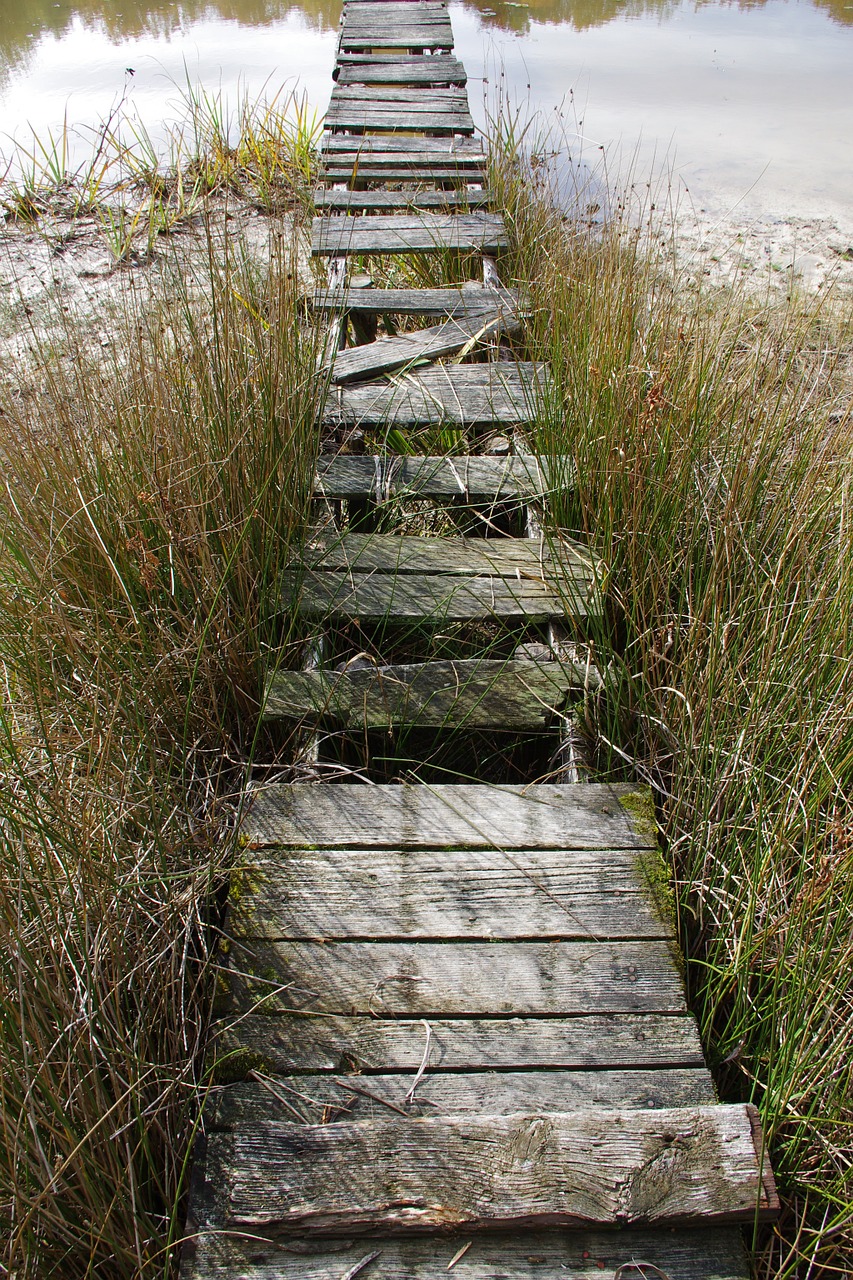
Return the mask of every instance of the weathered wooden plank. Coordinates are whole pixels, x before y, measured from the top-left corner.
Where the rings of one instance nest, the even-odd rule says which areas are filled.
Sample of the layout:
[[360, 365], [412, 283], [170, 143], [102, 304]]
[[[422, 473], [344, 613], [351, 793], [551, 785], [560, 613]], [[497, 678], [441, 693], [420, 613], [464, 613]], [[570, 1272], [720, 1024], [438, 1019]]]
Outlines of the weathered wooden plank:
[[[324, 423], [375, 426], [449, 422], [472, 425], [517, 426], [532, 421], [538, 400], [548, 387], [548, 372], [544, 367], [526, 363], [488, 361], [484, 364], [439, 366], [418, 369], [387, 383], [335, 388], [326, 400]], [[527, 456], [502, 458], [499, 463], [489, 458], [453, 458], [442, 467], [437, 459], [412, 457], [381, 461], [381, 485], [390, 492], [409, 492], [408, 485], [425, 483], [448, 484], [448, 491], [434, 496], [453, 496], [454, 492], [487, 497], [537, 496], [524, 488], [533, 476], [548, 474], [554, 486], [569, 487], [575, 482], [573, 465], [567, 457], [544, 463]], [[341, 457], [329, 462], [321, 456], [317, 471], [334, 483], [362, 483], [373, 458]], [[501, 474], [500, 487], [495, 485], [495, 467]], [[463, 475], [462, 488], [456, 478]]]
[[383, 106], [393, 105], [414, 111], [431, 113], [450, 109], [467, 110], [468, 100], [467, 90], [455, 86], [445, 87], [416, 87], [385, 85], [377, 87], [358, 85], [351, 86], [338, 84], [333, 88], [330, 101], [335, 104], [342, 103]]
[[427, 190], [412, 189], [399, 191], [382, 189], [363, 191], [317, 189], [314, 194], [314, 208], [344, 212], [363, 212], [369, 210], [399, 210], [415, 208], [452, 210], [456, 209], [467, 210], [490, 207], [494, 198], [492, 191], [467, 189]]
[[775, 1217], [779, 1203], [756, 1154], [757, 1111], [746, 1104], [660, 1110], [587, 1110], [546, 1115], [453, 1116], [407, 1120], [399, 1116], [321, 1126], [271, 1121], [246, 1124], [208, 1136], [207, 1162], [219, 1175], [214, 1214], [224, 1226], [340, 1234], [355, 1230], [437, 1229], [449, 1226], [567, 1226], [749, 1222]]
[[321, 155], [325, 157], [336, 154], [357, 151], [364, 157], [380, 153], [398, 153], [403, 156], [412, 153], [428, 155], [434, 158], [454, 158], [461, 162], [466, 159], [479, 164], [485, 163], [488, 157], [480, 141], [471, 138], [445, 139], [435, 139], [412, 136], [392, 138], [367, 138], [354, 140], [328, 134], [321, 140]]
[[[499, 1233], [415, 1235], [397, 1239], [353, 1238], [328, 1240], [305, 1238], [264, 1242], [254, 1231], [249, 1239], [204, 1230], [184, 1245], [181, 1273], [185, 1280], [314, 1280], [340, 1280], [363, 1272], [365, 1280], [435, 1280], [446, 1275], [461, 1247], [467, 1251], [453, 1269], [463, 1280], [600, 1280], [619, 1274], [630, 1280], [653, 1275], [653, 1266], [670, 1280], [749, 1280], [740, 1231], [736, 1228], [702, 1228], [692, 1224], [681, 1232], [632, 1229], [606, 1232], [543, 1230], [511, 1234]], [[641, 1273], [634, 1265], [639, 1259], [647, 1264]]]
[[316, 217], [312, 225], [311, 252], [316, 255], [331, 255], [365, 253], [388, 254], [417, 252], [474, 251], [492, 252], [506, 245], [508, 240], [502, 215], [481, 213], [446, 215], [422, 213], [417, 215], [382, 216], [372, 215], [356, 218]]
[[[355, 668], [337, 672], [325, 670], [275, 672], [268, 682], [263, 710], [263, 720], [318, 718], [327, 723], [358, 729], [387, 729], [392, 726], [449, 728], [454, 727], [524, 730], [540, 730], [564, 709], [569, 696], [583, 691], [587, 670], [571, 664], [497, 660], [468, 660]], [[594, 672], [589, 687], [601, 684]]]
[[280, 575], [282, 610], [310, 621], [357, 618], [365, 622], [397, 625], [414, 620], [435, 628], [452, 621], [523, 620], [529, 624], [564, 619], [568, 610], [576, 621], [601, 612], [596, 590], [577, 581], [568, 585], [559, 597], [543, 583], [523, 578], [517, 581], [493, 576], [457, 576], [446, 574], [406, 574], [287, 570]]
[[430, 1072], [505, 1071], [560, 1068], [570, 1070], [699, 1068], [705, 1066], [694, 1017], [623, 1013], [606, 1015], [582, 1015], [569, 1018], [429, 1019], [429, 1041], [421, 1019], [371, 1017], [250, 1014], [232, 1026], [224, 1023], [217, 1028], [213, 1045], [217, 1079], [239, 1079], [251, 1068], [272, 1072], [417, 1072], [426, 1056]]
[[467, 575], [485, 574], [544, 585], [559, 566], [585, 583], [592, 581], [596, 571], [595, 559], [587, 547], [566, 538], [545, 539], [482, 538], [461, 536], [433, 537], [411, 535], [342, 533], [336, 531], [314, 535], [301, 549], [300, 562], [315, 570], [344, 569], [356, 573], [431, 574]]
[[420, 49], [431, 49], [451, 52], [454, 47], [454, 39], [449, 23], [445, 26], [434, 24], [396, 28], [387, 31], [351, 30], [343, 29], [340, 37], [339, 52], [359, 50], [397, 49], [415, 50]]
[[358, 381], [415, 366], [418, 362], [433, 361], [492, 342], [502, 335], [519, 333], [520, 321], [509, 311], [500, 310], [493, 313], [483, 311], [474, 316], [447, 320], [438, 325], [400, 336], [386, 338], [336, 353], [331, 370], [331, 381], [336, 384]]
[[229, 908], [227, 930], [230, 936], [275, 940], [432, 939], [592, 939], [621, 940], [671, 937], [673, 930], [653, 902], [636, 850], [508, 852], [486, 850], [424, 851], [318, 850], [255, 856], [232, 875], [239, 890]]
[[556, 1016], [596, 1013], [683, 1013], [685, 1005], [681, 976], [674, 963], [668, 942], [652, 940], [617, 942], [596, 941], [504, 942], [289, 942], [255, 939], [234, 941], [229, 958], [231, 967], [222, 970], [222, 1011], [227, 1014], [257, 1012], [272, 1014], [303, 1010], [317, 1014], [440, 1017], [547, 1015]]
[[468, 111], [448, 110], [431, 114], [413, 112], [410, 108], [398, 107], [384, 109], [376, 105], [330, 104], [325, 119], [326, 128], [354, 133], [410, 130], [416, 128], [437, 135], [474, 134], [473, 119]]
[[408, 848], [571, 849], [656, 848], [656, 834], [645, 814], [652, 809], [648, 791], [625, 784], [587, 784], [580, 788], [546, 783], [530, 787], [485, 784], [389, 785], [367, 786], [343, 783], [323, 786], [308, 784], [271, 784], [255, 787], [249, 794], [250, 804], [240, 829], [251, 847]]
[[460, 183], [481, 182], [485, 180], [485, 166], [481, 164], [456, 163], [452, 158], [440, 163], [437, 158], [424, 156], [421, 163], [416, 155], [403, 158], [396, 156], [360, 157], [356, 152], [350, 156], [330, 157], [322, 165], [322, 175], [325, 181], [332, 183], [394, 182], [399, 183]]
[[412, 1099], [407, 1098], [413, 1081], [410, 1074], [373, 1075], [369, 1077], [316, 1075], [270, 1077], [268, 1083], [243, 1082], [218, 1090], [205, 1107], [205, 1129], [230, 1128], [245, 1123], [293, 1119], [294, 1107], [309, 1124], [348, 1118], [361, 1120], [390, 1114], [386, 1102], [415, 1117], [472, 1113], [491, 1115], [574, 1111], [586, 1108], [632, 1108], [655, 1109], [715, 1104], [716, 1098], [710, 1074], [706, 1069], [672, 1069], [649, 1071], [568, 1071], [445, 1073], [427, 1073], [419, 1083]]
[[371, 59], [363, 57], [351, 58], [337, 68], [337, 84], [342, 85], [368, 84], [443, 85], [464, 86], [468, 80], [463, 64], [455, 57], [439, 55], [434, 57], [402, 56], [387, 60]]
[[[365, 497], [381, 502], [405, 496], [458, 499], [473, 503], [526, 501], [546, 496], [552, 490], [570, 488], [575, 476], [571, 459], [552, 459], [550, 465], [525, 456], [484, 457], [340, 455], [319, 455], [313, 491], [330, 499]], [[346, 388], [323, 421], [331, 424], [364, 422], [359, 406], [366, 402], [377, 415], [378, 425], [390, 421], [413, 421], [410, 416], [382, 414], [375, 407], [376, 388]], [[495, 421], [476, 402], [469, 413], [470, 397], [460, 395], [456, 414], [437, 415], [445, 404], [439, 400], [435, 416], [425, 420], [481, 423]], [[406, 393], [406, 384], [387, 387], [388, 394]], [[413, 391], [426, 399], [423, 389], [416, 386]], [[365, 393], [353, 404], [356, 394]], [[494, 412], [502, 406], [491, 405]], [[414, 421], [424, 421], [420, 415]]]
[[[448, 317], [481, 311], [485, 308], [493, 308], [496, 300], [495, 291], [477, 282], [473, 282], [460, 288], [398, 289], [377, 288], [325, 290], [316, 290], [312, 303], [315, 310], [326, 311], [344, 310], [361, 313], [410, 315], [426, 317]], [[503, 304], [515, 310], [519, 308], [519, 291], [507, 289], [498, 295]]]

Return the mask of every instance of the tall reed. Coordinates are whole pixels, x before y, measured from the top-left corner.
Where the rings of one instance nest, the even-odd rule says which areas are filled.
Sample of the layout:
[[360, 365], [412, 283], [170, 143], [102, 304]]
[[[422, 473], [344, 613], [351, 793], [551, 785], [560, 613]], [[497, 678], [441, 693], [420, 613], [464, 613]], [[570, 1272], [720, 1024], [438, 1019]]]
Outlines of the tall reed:
[[545, 166], [533, 165], [513, 125], [497, 141], [495, 174], [516, 244], [515, 275], [534, 305], [533, 355], [550, 361], [554, 379], [540, 406], [534, 446], [543, 454], [569, 453], [577, 463], [578, 485], [552, 501], [549, 520], [588, 539], [608, 564], [609, 615], [596, 639], [599, 660], [611, 673], [592, 726], [602, 766], [616, 776], [639, 772], [654, 788], [678, 898], [681, 935], [689, 960], [689, 995], [723, 1099], [758, 1102], [785, 1206], [780, 1224], [750, 1240], [757, 1275], [841, 1275], [853, 1254], [853, 1177], [851, 1173], [853, 1003], [853, 542], [850, 410], [838, 412], [853, 383], [853, 316], [848, 308], [698, 290], [673, 266], [673, 229], [647, 209], [631, 218], [628, 198], [613, 197], [606, 222], [591, 227], [556, 208]]
[[234, 809], [256, 728], [264, 653], [279, 637], [274, 583], [305, 516], [316, 442], [318, 336], [299, 310], [297, 247], [284, 240], [261, 267], [210, 228], [206, 266], [176, 259], [155, 304], [125, 315], [109, 366], [88, 355], [78, 323], [68, 321], [75, 360], [50, 359], [22, 376], [3, 402], [0, 567], [2, 583], [0, 759], [0, 1263], [16, 1278], [167, 1276], [181, 1231], [190, 1142], [204, 1080], [203, 1048], [218, 877], [229, 854]]

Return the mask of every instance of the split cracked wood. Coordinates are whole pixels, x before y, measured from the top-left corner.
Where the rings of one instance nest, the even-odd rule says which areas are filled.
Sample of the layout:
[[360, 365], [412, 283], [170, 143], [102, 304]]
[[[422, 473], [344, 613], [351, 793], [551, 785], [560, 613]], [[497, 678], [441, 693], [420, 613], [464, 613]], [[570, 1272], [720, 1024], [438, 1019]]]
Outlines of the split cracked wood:
[[523, 1115], [374, 1120], [326, 1125], [302, 1125], [271, 1121], [245, 1124], [208, 1138], [208, 1161], [219, 1173], [216, 1217], [222, 1226], [338, 1234], [366, 1229], [390, 1232], [404, 1228], [573, 1226], [683, 1223], [700, 1215], [705, 1222], [751, 1222], [775, 1211], [776, 1199], [762, 1175], [754, 1141], [755, 1111], [747, 1106], [721, 1105], [658, 1111], [619, 1110]]
[[416, 252], [470, 251], [495, 252], [508, 243], [502, 216], [485, 213], [446, 215], [422, 213], [410, 216], [404, 215], [391, 216], [369, 215], [359, 218], [318, 217], [313, 220], [311, 250], [314, 255], [360, 254], [398, 254]]
[[[514, 427], [530, 422], [540, 398], [550, 395], [547, 372], [543, 366], [530, 363], [491, 362], [479, 365], [439, 365], [401, 373], [388, 382], [332, 388], [324, 406], [324, 423], [375, 426], [447, 422], [473, 426]], [[316, 472], [324, 484], [363, 485], [371, 467], [381, 466], [383, 487], [390, 493], [416, 492], [416, 485], [429, 482], [446, 487], [423, 496], [450, 497], [467, 494], [473, 499], [505, 496], [535, 498], [548, 490], [539, 489], [540, 477], [553, 476], [556, 483], [570, 488], [574, 482], [574, 467], [569, 458], [536, 459], [528, 455], [499, 458], [479, 457], [426, 457], [364, 458], [340, 455], [330, 459], [321, 455]]]

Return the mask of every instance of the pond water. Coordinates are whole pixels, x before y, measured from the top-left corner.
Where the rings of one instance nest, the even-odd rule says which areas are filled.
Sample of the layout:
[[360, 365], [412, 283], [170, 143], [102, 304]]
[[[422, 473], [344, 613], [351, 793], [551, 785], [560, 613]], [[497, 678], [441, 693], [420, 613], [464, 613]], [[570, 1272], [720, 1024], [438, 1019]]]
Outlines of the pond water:
[[[467, 66], [472, 107], [479, 124], [499, 85], [511, 101], [560, 121], [573, 149], [591, 160], [603, 154], [616, 167], [634, 157], [642, 173], [663, 162], [696, 204], [774, 214], [846, 216], [853, 205], [853, 0], [743, 0], [737, 4], [708, 0], [467, 0], [450, 4], [459, 55]], [[328, 101], [340, 4], [332, 0], [152, 0], [0, 0], [0, 151], [8, 155], [10, 136], [26, 142], [31, 128], [43, 136], [60, 131], [64, 119], [80, 132], [106, 118], [121, 99], [157, 138], [165, 121], [179, 114], [181, 87], [197, 82], [235, 102], [242, 90], [252, 96], [298, 85], [320, 112]]]

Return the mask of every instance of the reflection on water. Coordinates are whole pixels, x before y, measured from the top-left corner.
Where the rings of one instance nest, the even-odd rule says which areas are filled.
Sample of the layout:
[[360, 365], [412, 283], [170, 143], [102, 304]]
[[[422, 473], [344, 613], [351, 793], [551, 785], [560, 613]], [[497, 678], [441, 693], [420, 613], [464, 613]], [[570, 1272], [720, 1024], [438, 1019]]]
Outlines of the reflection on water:
[[[296, 8], [321, 29], [337, 26], [341, 9], [340, 0], [303, 0], [297, 5], [284, 0], [154, 0], [61, 0], [8, 0], [0, 17], [0, 58], [8, 69], [23, 61], [32, 45], [44, 32], [62, 37], [76, 16], [86, 26], [99, 27], [116, 43], [141, 36], [168, 37], [213, 13], [221, 19], [259, 28], [279, 22], [288, 11]], [[566, 23], [578, 31], [617, 20], [656, 14], [665, 20], [681, 8], [681, 0], [524, 0], [465, 0], [465, 6], [479, 11], [485, 25], [523, 33], [532, 21], [543, 23]], [[825, 11], [838, 23], [853, 25], [853, 5], [847, 0], [813, 0], [814, 6]], [[737, 0], [735, 7], [742, 9], [760, 8], [767, 0]], [[718, 0], [695, 0], [696, 7], [713, 4]]]
[[[678, 180], [706, 203], [710, 191], [735, 200], [760, 179], [759, 204], [785, 213], [821, 211], [853, 205], [853, 0], [522, 0], [451, 0], [458, 54], [466, 64], [475, 120], [486, 121], [480, 83], [502, 68], [508, 94], [550, 114], [572, 93], [589, 149], [637, 151], [641, 167], [677, 146]], [[190, 81], [224, 93], [232, 108], [239, 87], [250, 97], [275, 94], [279, 86], [298, 84], [321, 112], [327, 102], [341, 0], [13, 0], [0, 0], [0, 153], [9, 149], [3, 136], [56, 133], [65, 117], [78, 128], [105, 120], [121, 98], [156, 140], [161, 122], [176, 118], [176, 88]]]

